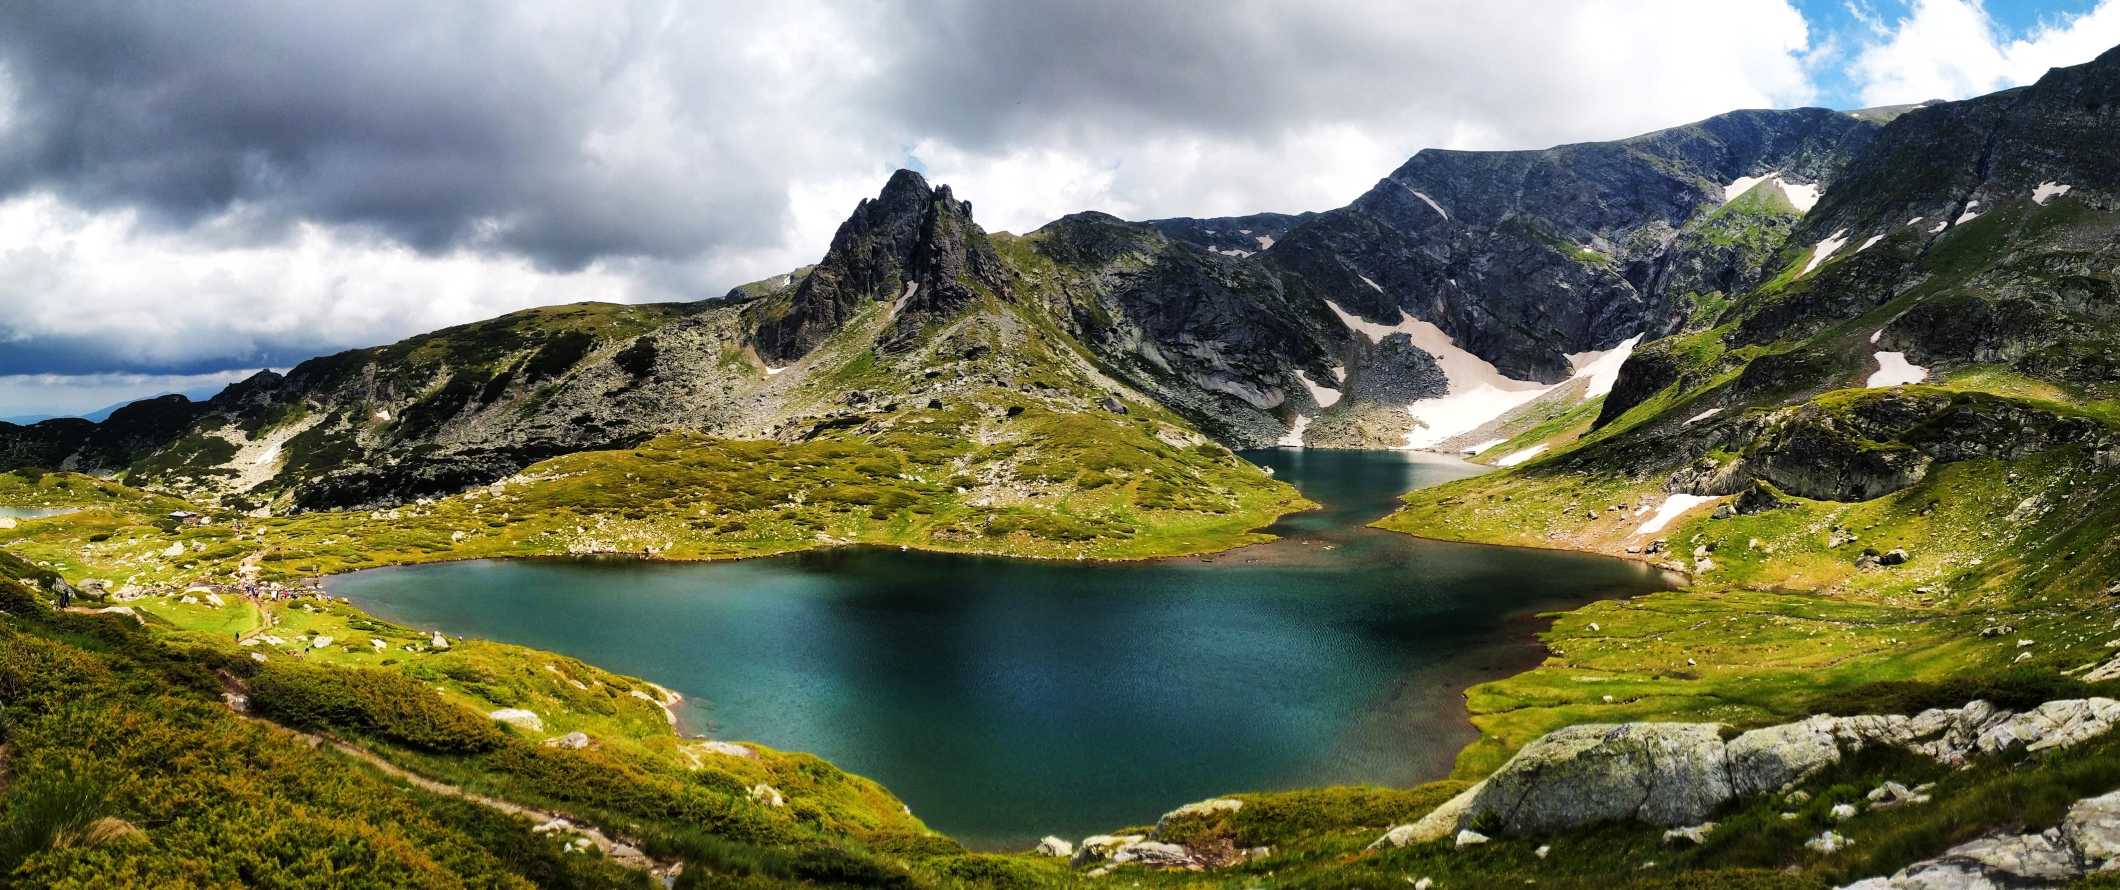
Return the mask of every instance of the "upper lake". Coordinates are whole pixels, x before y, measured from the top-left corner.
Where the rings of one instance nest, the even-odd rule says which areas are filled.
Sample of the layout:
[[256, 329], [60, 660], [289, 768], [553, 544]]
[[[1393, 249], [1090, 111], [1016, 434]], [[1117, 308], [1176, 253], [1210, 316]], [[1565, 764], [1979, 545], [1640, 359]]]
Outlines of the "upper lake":
[[1391, 509], [1399, 492], [1468, 475], [1479, 469], [1449, 458], [1398, 452], [1280, 449], [1246, 454], [1325, 506], [1270, 527], [1280, 540], [1211, 556], [1116, 564], [1049, 562], [854, 547], [732, 562], [690, 564], [631, 561], [481, 561], [379, 569], [330, 578], [327, 589], [397, 623], [534, 646], [654, 681], [686, 695], [686, 731], [814, 753], [885, 784], [931, 826], [976, 846], [1026, 846], [1045, 833], [1070, 838], [1152, 820], [1177, 805], [1222, 793], [1352, 783], [1406, 785], [1442, 777], [1473, 732], [1464, 719], [1463, 688], [1537, 663], [1537, 613], [1668, 588], [1673, 579], [1646, 564], [1583, 555], [1427, 541], [1362, 527]]

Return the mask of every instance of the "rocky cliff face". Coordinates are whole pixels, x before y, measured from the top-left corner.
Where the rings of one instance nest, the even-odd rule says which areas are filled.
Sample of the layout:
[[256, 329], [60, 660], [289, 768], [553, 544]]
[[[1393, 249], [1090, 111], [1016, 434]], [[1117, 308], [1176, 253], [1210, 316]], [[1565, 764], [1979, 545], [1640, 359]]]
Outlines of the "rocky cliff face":
[[1337, 388], [1336, 364], [1348, 338], [1346, 330], [1304, 286], [1266, 266], [1164, 235], [1162, 225], [1131, 223], [1093, 211], [1065, 217], [1023, 238], [1025, 291], [1037, 294], [1055, 319], [1093, 351], [1115, 373], [1229, 441], [1257, 445], [1279, 440], [1296, 412], [1315, 413], [1320, 406], [1302, 377]]
[[1829, 186], [1878, 128], [1867, 120], [1822, 109], [1738, 112], [1626, 140], [1514, 152], [1423, 151], [1350, 205], [1299, 224], [1265, 255], [1367, 319], [1392, 322], [1400, 309], [1437, 325], [1462, 346], [1514, 377], [1553, 383], [1570, 376], [1565, 354], [1608, 348], [1633, 335], [1661, 336], [1683, 325], [1676, 291], [1714, 284], [1740, 286], [1751, 273], [1749, 253], [1705, 251], [1677, 237], [1689, 222], [1723, 205], [1725, 185], [1741, 178], [1778, 175], [1789, 183]]
[[996, 296], [1006, 293], [1006, 273], [984, 232], [973, 222], [971, 204], [955, 199], [948, 187], [932, 188], [918, 173], [901, 169], [891, 178], [877, 198], [864, 200], [837, 232], [824, 259], [802, 277], [785, 300], [771, 300], [754, 310], [753, 340], [760, 355], [779, 364], [803, 356], [846, 325], [867, 305], [888, 302], [893, 313], [892, 329], [883, 337], [886, 345], [904, 344], [924, 325], [967, 307], [982, 292]]

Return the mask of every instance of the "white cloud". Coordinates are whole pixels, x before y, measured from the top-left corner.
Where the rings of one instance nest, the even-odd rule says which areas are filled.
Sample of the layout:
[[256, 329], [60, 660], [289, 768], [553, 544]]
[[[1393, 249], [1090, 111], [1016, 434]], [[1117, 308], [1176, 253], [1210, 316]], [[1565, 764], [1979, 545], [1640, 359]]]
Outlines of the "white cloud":
[[0, 342], [60, 341], [88, 344], [142, 367], [182, 366], [229, 357], [266, 356], [289, 347], [356, 347], [534, 305], [590, 300], [633, 301], [657, 295], [597, 263], [575, 273], [543, 273], [521, 258], [459, 252], [430, 257], [385, 240], [303, 223], [287, 242], [261, 245], [217, 243], [212, 225], [176, 233], [140, 225], [135, 211], [83, 211], [46, 194], [32, 194], [0, 202], [0, 306]]
[[1964, 98], [2034, 81], [2052, 67], [2081, 64], [2120, 42], [2120, 0], [2105, 0], [2086, 13], [2047, 21], [2020, 38], [2007, 38], [1983, 5], [1975, 0], [1916, 0], [1908, 13], [1858, 54], [1851, 69], [1865, 105], [1881, 105]]

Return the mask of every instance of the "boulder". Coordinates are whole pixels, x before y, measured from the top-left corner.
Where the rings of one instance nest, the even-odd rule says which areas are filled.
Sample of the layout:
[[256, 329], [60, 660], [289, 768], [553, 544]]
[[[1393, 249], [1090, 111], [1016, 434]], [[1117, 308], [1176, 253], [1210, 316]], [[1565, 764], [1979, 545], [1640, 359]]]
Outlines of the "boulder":
[[488, 716], [494, 720], [512, 725], [527, 730], [541, 732], [544, 728], [541, 717], [531, 710], [516, 708], [505, 708], [490, 712]]
[[778, 808], [787, 805], [784, 795], [770, 784], [760, 783], [750, 788], [748, 793], [749, 799], [756, 803], [771, 807]]
[[1146, 840], [1144, 835], [1112, 835], [1100, 834], [1085, 838], [1076, 848], [1072, 861], [1077, 864], [1107, 860], [1120, 848]]
[[1114, 851], [1111, 858], [1114, 863], [1123, 864], [1131, 863], [1154, 867], [1182, 867], [1192, 864], [1192, 856], [1184, 846], [1161, 842], [1145, 840], [1127, 844]]
[[1989, 727], [1978, 736], [1977, 747], [1982, 753], [2035, 752], [2052, 748], [2067, 747], [2104, 734], [2120, 719], [2120, 701], [2104, 698], [2053, 701]]
[[1032, 851], [1037, 855], [1062, 858], [1072, 857], [1075, 847], [1071, 842], [1052, 836], [1045, 836]]
[[1717, 822], [1706, 822], [1698, 825], [1667, 830], [1662, 835], [1663, 842], [1667, 844], [1681, 840], [1697, 845], [1705, 843], [1708, 837], [1717, 828]]
[[1465, 810], [1465, 818], [1476, 824], [1492, 824], [1505, 834], [1524, 834], [1562, 830], [1604, 822], [1635, 820], [1674, 827], [1700, 823], [1733, 795], [1718, 726], [1713, 724], [1639, 723], [1581, 725], [1557, 730], [1528, 745], [1486, 780]]
[[1835, 717], [1819, 716], [1807, 720], [1749, 731], [1730, 741], [1726, 750], [1732, 792], [1741, 795], [1766, 793], [1800, 781], [1839, 762], [1840, 752], [1834, 735]]
[[1433, 842], [1452, 835], [1463, 821], [1474, 800], [1479, 797], [1485, 786], [1483, 781], [1465, 790], [1415, 822], [1394, 827], [1370, 845], [1370, 849], [1405, 847], [1414, 844]]
[[450, 644], [439, 631], [433, 633], [429, 642], [430, 648], [441, 650], [450, 648]]
[[590, 737], [580, 731], [574, 731], [561, 736], [546, 740], [542, 742], [543, 746], [577, 750], [585, 748], [590, 744]]
[[2081, 877], [2081, 871], [2058, 831], [2051, 830], [2042, 834], [1978, 839], [1952, 848], [1939, 857], [1915, 863], [1895, 874], [1887, 886], [1895, 888], [1961, 888], [2041, 886]]
[[2106, 863], [2120, 858], [2120, 790], [2102, 796], [2084, 799], [2071, 806], [2064, 818], [2061, 828], [2062, 833], [2084, 861], [2092, 863]]
[[1469, 829], [1460, 829], [1454, 839], [1454, 847], [1461, 849], [1465, 847], [1485, 844], [1491, 841], [1489, 837], [1479, 832]]

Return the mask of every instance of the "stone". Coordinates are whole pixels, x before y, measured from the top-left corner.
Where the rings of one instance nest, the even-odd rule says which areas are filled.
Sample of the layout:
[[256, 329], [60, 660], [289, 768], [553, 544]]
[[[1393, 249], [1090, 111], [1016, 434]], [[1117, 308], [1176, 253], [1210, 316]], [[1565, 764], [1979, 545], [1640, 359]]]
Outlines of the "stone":
[[1038, 855], [1062, 858], [1072, 857], [1075, 848], [1072, 842], [1053, 836], [1046, 836], [1038, 843], [1033, 852]]
[[430, 648], [439, 650], [450, 649], [450, 644], [439, 631], [433, 633], [429, 643]]
[[2120, 701], [2104, 698], [2049, 701], [2030, 711], [2016, 715], [1982, 732], [1977, 739], [1977, 747], [1983, 753], [1994, 754], [2018, 751], [2036, 752], [2053, 748], [2064, 748], [2107, 733], [2120, 718]]
[[1125, 845], [1112, 852], [1112, 861], [1116, 864], [1138, 864], [1153, 867], [1181, 867], [1192, 864], [1191, 854], [1185, 847], [1174, 844], [1148, 840], [1142, 840]]
[[175, 558], [181, 556], [185, 553], [185, 546], [180, 542], [176, 542], [171, 544], [160, 553], [165, 558]]
[[488, 716], [494, 720], [532, 731], [542, 732], [544, 727], [541, 717], [531, 710], [516, 708], [505, 708], [490, 712]]
[[1428, 877], [1424, 876], [1413, 882], [1414, 890], [1431, 890], [1434, 886], [1433, 880]]
[[1534, 850], [1535, 857], [1543, 860], [1548, 857], [1552, 849], [1550, 845], [1542, 845]]
[[1716, 822], [1706, 822], [1698, 825], [1667, 830], [1662, 835], [1663, 842], [1667, 844], [1681, 840], [1697, 845], [1705, 843], [1708, 836], [1718, 827]]
[[1809, 840], [1804, 845], [1806, 849], [1825, 854], [1831, 854], [1851, 846], [1853, 842], [1848, 838], [1833, 831], [1828, 830]]
[[2060, 828], [2062, 835], [2084, 860], [2093, 863], [2108, 863], [2120, 858], [2120, 790], [2100, 796], [2081, 800], [2070, 807]]
[[1461, 849], [1468, 846], [1474, 846], [1488, 843], [1491, 838], [1481, 833], [1468, 829], [1460, 829], [1454, 839], [1454, 847]]
[[2035, 886], [2049, 882], [2067, 881], [2081, 876], [2081, 872], [2059, 831], [2051, 830], [2041, 834], [1978, 839], [1952, 848], [1937, 858], [1915, 863], [1892, 877], [1898, 886], [1930, 888]]
[[1088, 837], [1078, 844], [1072, 861], [1077, 865], [1109, 859], [1119, 849], [1131, 844], [1141, 842], [1147, 838], [1143, 835], [1116, 835], [1101, 834]]
[[749, 788], [748, 796], [751, 801], [770, 807], [778, 808], [786, 805], [786, 799], [780, 791], [769, 784], [760, 783]]
[[1905, 550], [1896, 548], [1886, 552], [1877, 558], [1878, 564], [1886, 566], [1895, 566], [1905, 564], [1910, 558]]
[[1918, 790], [1910, 789], [1899, 783], [1889, 780], [1867, 793], [1866, 798], [1874, 809], [1887, 809], [1907, 805], [1926, 803], [1931, 799], [1925, 792], [1927, 787]]
[[1829, 817], [1835, 821], [1842, 821], [1852, 818], [1858, 814], [1859, 810], [1855, 805], [1847, 803], [1833, 805], [1829, 811]]
[[1478, 792], [1465, 810], [1465, 820], [1488, 820], [1504, 834], [1542, 833], [1604, 822], [1634, 820], [1674, 827], [1700, 823], [1733, 794], [1725, 764], [1725, 748], [1715, 724], [1637, 723], [1580, 725], [1557, 730], [1527, 745], [1478, 787]]
[[1406, 847], [1413, 844], [1433, 842], [1450, 836], [1464, 820], [1474, 800], [1481, 794], [1487, 783], [1483, 780], [1457, 795], [1414, 823], [1394, 827], [1370, 845], [1370, 849]]
[[574, 731], [561, 736], [549, 739], [542, 743], [543, 746], [577, 750], [585, 748], [590, 744], [590, 737], [580, 731]]
[[1743, 795], [1765, 793], [1802, 780], [1839, 762], [1841, 755], [1834, 735], [1835, 717], [1821, 716], [1797, 722], [1748, 731], [1731, 740], [1727, 747], [1729, 777], [1733, 793]]
[[311, 641], [310, 648], [320, 650], [329, 646], [335, 639], [328, 635], [321, 635], [316, 637]]

